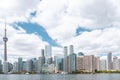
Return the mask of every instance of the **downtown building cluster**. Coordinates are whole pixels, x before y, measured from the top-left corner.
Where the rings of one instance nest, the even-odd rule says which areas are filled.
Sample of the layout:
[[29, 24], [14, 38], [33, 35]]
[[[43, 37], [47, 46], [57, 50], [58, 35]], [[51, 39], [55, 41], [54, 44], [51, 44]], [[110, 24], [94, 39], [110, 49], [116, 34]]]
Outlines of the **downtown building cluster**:
[[[73, 50], [74, 50], [73, 47], [73, 45], [70, 45], [69, 49], [69, 52], [68, 50], [67, 46], [65, 47], [64, 48], [64, 52], [63, 50], [64, 56], [62, 55], [57, 55], [53, 57], [52, 54], [52, 47], [49, 45], [45, 45], [45, 49], [41, 49], [41, 54], [40, 54], [41, 56], [37, 58], [27, 59], [29, 60], [24, 61], [22, 57], [19, 57], [17, 62], [16, 60], [13, 64], [7, 61], [3, 61], [3, 64], [1, 60], [0, 62], [0, 73], [25, 73], [29, 72], [30, 73], [58, 73], [65, 72], [72, 73], [73, 70], [74, 72], [77, 68], [76, 63], [76, 55]], [[70, 53], [68, 55], [68, 52]]]
[[101, 59], [101, 58], [94, 55], [85, 55], [81, 52], [77, 53], [79, 54], [74, 53], [74, 49], [73, 45], [67, 46], [66, 45], [63, 49], [63, 56], [59, 55], [57, 55], [53, 57], [52, 54], [52, 47], [48, 45], [47, 46], [46, 44], [45, 49], [41, 49], [41, 56], [37, 58], [35, 58], [29, 59], [25, 61], [21, 58], [23, 57], [18, 58], [18, 61], [15, 61], [13, 64], [8, 62], [3, 62], [3, 65], [1, 60], [0, 62], [0, 72], [7, 73], [23, 73], [23, 74], [28, 72], [29, 73], [73, 73], [71, 72], [78, 70], [76, 71], [91, 72], [95, 72], [96, 69], [97, 71], [104, 70], [120, 70], [120, 59], [117, 57], [116, 56], [112, 57], [112, 53], [108, 53], [107, 58], [108, 59]]
[[19, 57], [17, 62], [16, 60], [13, 64], [7, 61], [4, 61], [2, 65], [2, 61], [0, 61], [0, 72], [3, 73], [24, 73], [28, 72], [39, 73], [44, 73], [51, 72], [51, 74], [54, 70], [54, 63], [53, 65], [54, 61], [53, 63], [52, 53], [51, 50], [52, 52], [51, 46], [47, 45], [46, 44], [45, 49], [41, 49], [41, 56], [39, 57], [37, 58], [39, 59], [35, 58], [29, 59], [25, 61], [24, 62], [22, 57]]
[[120, 58], [119, 58], [116, 56], [112, 56], [112, 53], [111, 52], [107, 54], [107, 59], [102, 59], [99, 57], [97, 57], [93, 55], [84, 55], [80, 53], [80, 54], [77, 58], [77, 70], [81, 71], [90, 72], [95, 72], [96, 70], [99, 71], [105, 71], [103, 70], [112, 71], [110, 70], [115, 71], [120, 70]]

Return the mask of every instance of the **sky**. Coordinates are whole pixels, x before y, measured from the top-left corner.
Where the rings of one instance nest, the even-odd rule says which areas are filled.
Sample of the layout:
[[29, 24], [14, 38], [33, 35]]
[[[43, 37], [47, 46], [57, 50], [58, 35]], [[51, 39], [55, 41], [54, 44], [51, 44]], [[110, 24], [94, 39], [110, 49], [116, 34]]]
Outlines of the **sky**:
[[40, 56], [41, 50], [42, 49], [44, 49], [44, 45], [51, 45], [53, 50], [52, 55], [63, 54], [63, 47], [65, 46], [74, 45], [74, 51], [75, 53], [82, 52], [86, 54], [87, 55], [97, 55], [102, 57], [106, 56], [107, 53], [112, 52], [114, 57], [115, 56], [120, 56], [120, 0], [58, 0], [60, 1], [54, 0], [0, 0], [0, 59], [3, 59], [4, 42], [3, 41], [5, 22], [6, 20], [7, 26], [7, 34], [8, 40], [7, 44], [8, 56], [8, 60], [11, 61], [17, 60], [18, 57], [22, 57], [25, 59], [33, 58], [36, 57], [36, 58]]

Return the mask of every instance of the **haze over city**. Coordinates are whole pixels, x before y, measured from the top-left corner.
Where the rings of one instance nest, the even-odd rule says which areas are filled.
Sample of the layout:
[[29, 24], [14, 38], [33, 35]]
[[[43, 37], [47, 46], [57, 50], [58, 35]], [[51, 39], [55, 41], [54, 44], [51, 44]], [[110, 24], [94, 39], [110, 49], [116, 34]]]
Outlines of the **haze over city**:
[[0, 0], [0, 59], [3, 59], [4, 49], [4, 43], [2, 38], [4, 37], [5, 20], [6, 20], [7, 34], [8, 39], [7, 46], [8, 57], [8, 61], [14, 61], [20, 57], [27, 59], [40, 56], [41, 49], [43, 49], [46, 44], [48, 44], [52, 46], [52, 54], [54, 55], [59, 54], [63, 54], [63, 47], [65, 46], [74, 45], [74, 53], [83, 52], [84, 54], [91, 55], [91, 54], [98, 55], [102, 57], [103, 57], [107, 55], [107, 53], [112, 52], [113, 56], [120, 56], [120, 5], [120, 1], [118, 0], [76, 0], [78, 1], [72, 0], [60, 0], [59, 2], [56, 0], [4, 0]]

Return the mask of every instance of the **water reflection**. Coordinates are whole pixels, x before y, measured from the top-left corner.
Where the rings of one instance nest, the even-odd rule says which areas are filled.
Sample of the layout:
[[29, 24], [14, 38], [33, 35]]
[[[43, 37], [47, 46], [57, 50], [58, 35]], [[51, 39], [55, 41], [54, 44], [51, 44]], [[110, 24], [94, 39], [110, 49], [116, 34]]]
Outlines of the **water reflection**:
[[56, 74], [42, 75], [38, 75], [40, 74], [36, 75], [0, 75], [0, 80], [120, 80], [120, 76], [119, 78], [120, 74], [82, 74], [68, 75]]

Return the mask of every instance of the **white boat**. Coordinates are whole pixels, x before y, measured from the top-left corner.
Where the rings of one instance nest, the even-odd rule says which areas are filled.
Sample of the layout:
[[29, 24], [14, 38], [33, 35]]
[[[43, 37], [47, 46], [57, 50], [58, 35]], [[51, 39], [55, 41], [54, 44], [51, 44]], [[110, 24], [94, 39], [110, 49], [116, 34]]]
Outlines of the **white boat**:
[[61, 72], [61, 74], [68, 74], [68, 72]]
[[30, 74], [28, 72], [24, 74]]

